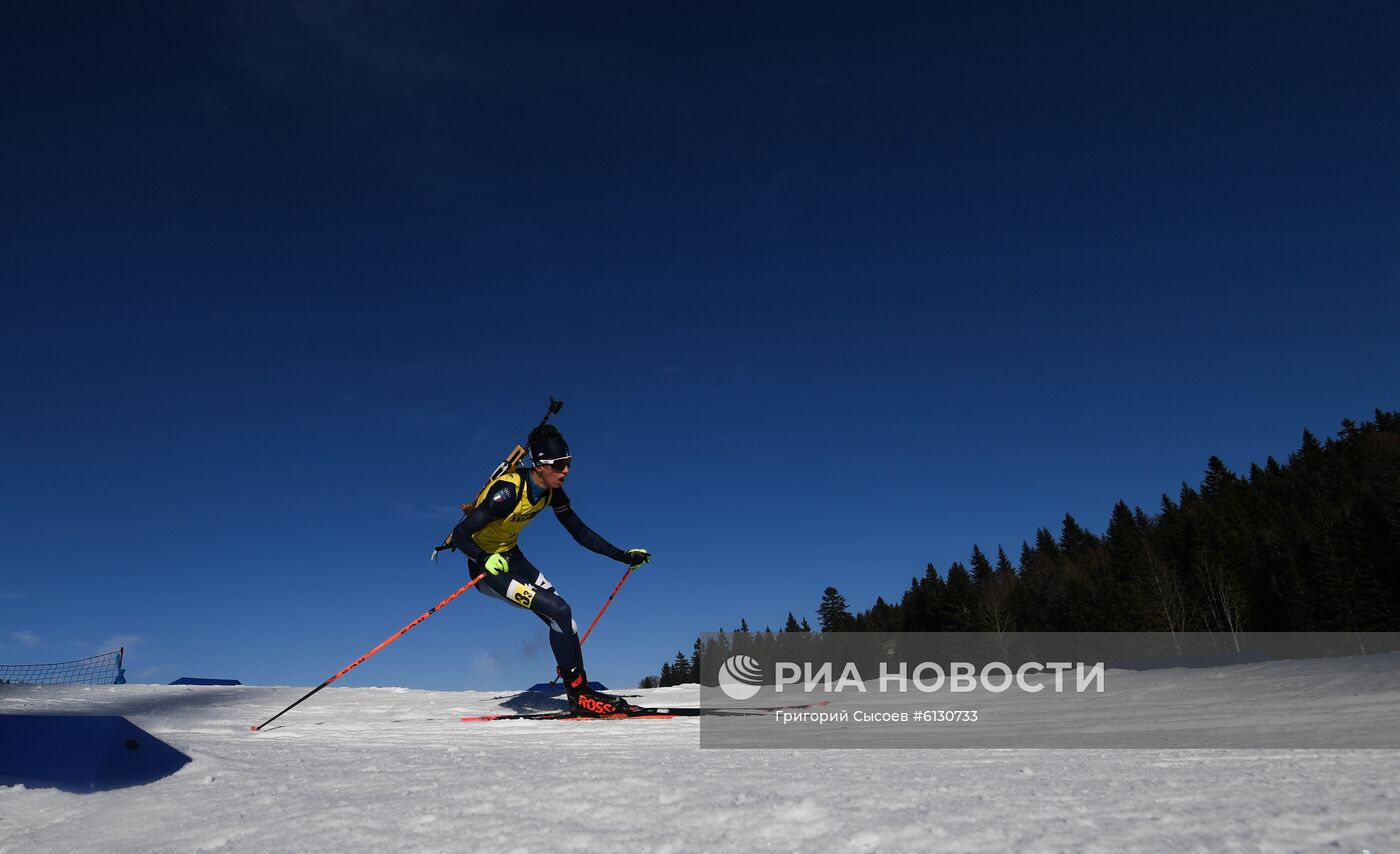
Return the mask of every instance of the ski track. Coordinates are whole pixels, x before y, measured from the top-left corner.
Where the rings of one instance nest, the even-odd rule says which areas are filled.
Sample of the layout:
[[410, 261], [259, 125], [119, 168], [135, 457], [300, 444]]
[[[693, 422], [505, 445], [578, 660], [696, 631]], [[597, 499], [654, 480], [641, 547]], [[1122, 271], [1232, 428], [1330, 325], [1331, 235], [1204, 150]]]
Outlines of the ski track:
[[[461, 724], [459, 717], [498, 709], [497, 691], [452, 693], [401, 689], [345, 688], [326, 690], [257, 734], [248, 730], [304, 693], [303, 688], [126, 686], [3, 686], [0, 712], [121, 714], [194, 758], [173, 776], [146, 786], [78, 796], [48, 788], [0, 787], [0, 852], [295, 851], [595, 851], [604, 846], [631, 851], [1265, 851], [1394, 851], [1400, 838], [1400, 750], [700, 750], [698, 720]], [[695, 705], [699, 691], [690, 686], [642, 692], [647, 705]]]

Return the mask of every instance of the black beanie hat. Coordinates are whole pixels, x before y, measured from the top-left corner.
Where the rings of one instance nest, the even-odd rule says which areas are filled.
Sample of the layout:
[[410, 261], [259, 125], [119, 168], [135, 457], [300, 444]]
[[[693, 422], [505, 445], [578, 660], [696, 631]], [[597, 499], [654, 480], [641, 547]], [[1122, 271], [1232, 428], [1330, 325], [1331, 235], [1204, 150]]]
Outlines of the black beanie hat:
[[553, 460], [572, 455], [563, 437], [556, 428], [551, 425], [546, 425], [537, 429], [530, 437], [531, 460], [538, 466], [540, 460]]

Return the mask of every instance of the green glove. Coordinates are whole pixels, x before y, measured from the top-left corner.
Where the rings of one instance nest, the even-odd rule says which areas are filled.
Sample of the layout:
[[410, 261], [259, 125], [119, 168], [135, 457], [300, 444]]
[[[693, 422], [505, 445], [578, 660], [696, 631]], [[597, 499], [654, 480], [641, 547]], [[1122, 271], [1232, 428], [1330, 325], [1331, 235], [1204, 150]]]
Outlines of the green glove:
[[628, 549], [625, 555], [625, 561], [628, 565], [630, 569], [635, 569], [647, 563], [651, 560], [651, 554], [645, 549]]
[[508, 560], [504, 554], [491, 554], [485, 562], [485, 568], [492, 576], [502, 573], [507, 573], [510, 569]]

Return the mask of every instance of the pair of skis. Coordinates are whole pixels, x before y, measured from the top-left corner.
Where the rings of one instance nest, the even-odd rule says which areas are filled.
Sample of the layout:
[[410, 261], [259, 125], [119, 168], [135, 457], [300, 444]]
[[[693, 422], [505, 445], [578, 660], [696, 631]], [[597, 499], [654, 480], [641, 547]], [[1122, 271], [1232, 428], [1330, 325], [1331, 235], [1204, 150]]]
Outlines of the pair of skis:
[[615, 720], [626, 719], [667, 719], [708, 716], [725, 717], [764, 715], [779, 711], [794, 710], [826, 705], [829, 700], [818, 703], [763, 707], [735, 708], [699, 707], [632, 707], [625, 713], [603, 716], [589, 716], [579, 715], [570, 710], [548, 711], [524, 713], [512, 713], [461, 717], [462, 722], [484, 722], [532, 720], [559, 721]]

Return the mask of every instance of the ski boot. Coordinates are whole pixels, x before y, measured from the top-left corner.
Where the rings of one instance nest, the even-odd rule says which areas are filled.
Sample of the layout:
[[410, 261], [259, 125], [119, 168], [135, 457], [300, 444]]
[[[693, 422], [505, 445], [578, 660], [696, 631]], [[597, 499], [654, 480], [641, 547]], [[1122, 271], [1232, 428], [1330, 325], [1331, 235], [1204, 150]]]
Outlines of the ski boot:
[[633, 707], [625, 699], [599, 692], [589, 687], [586, 675], [581, 668], [571, 668], [567, 670], [559, 669], [558, 672], [565, 686], [571, 712], [580, 717], [604, 717], [628, 714]]

